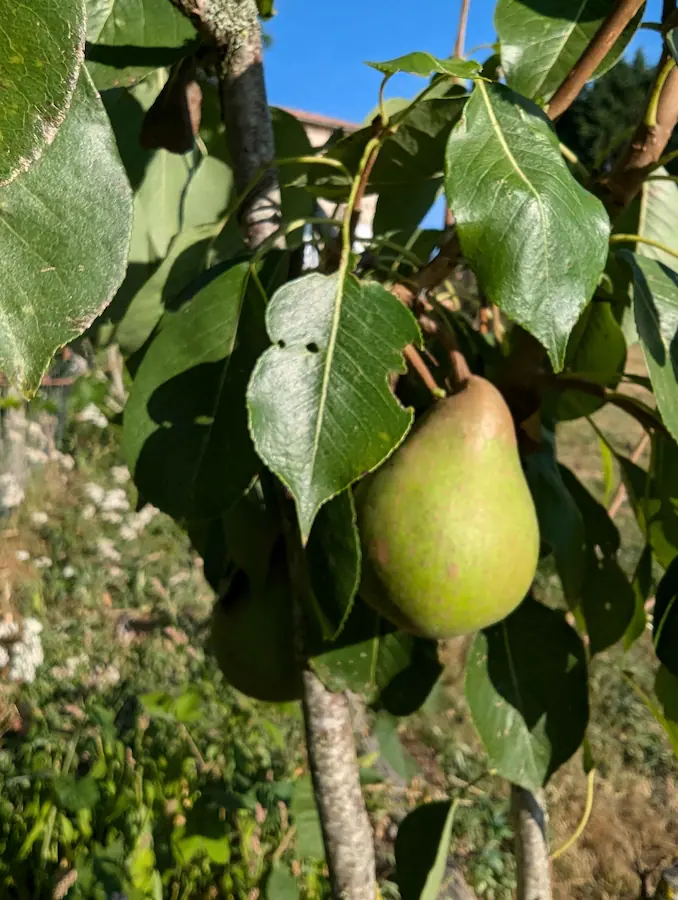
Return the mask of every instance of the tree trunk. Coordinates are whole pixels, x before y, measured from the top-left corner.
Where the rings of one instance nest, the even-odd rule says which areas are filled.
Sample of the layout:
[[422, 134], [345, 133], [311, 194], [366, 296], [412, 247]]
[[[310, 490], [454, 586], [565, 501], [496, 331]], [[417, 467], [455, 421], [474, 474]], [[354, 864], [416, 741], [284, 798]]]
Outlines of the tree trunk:
[[536, 794], [514, 785], [511, 785], [511, 815], [515, 838], [515, 851], [517, 867], [517, 900], [552, 900], [551, 873], [547, 836], [547, 813], [543, 791]]

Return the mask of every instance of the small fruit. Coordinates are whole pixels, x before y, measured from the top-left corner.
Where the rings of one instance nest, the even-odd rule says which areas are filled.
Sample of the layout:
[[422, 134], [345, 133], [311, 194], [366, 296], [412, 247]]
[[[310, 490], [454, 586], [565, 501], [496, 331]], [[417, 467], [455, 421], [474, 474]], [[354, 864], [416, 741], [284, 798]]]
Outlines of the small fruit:
[[290, 587], [284, 565], [279, 565], [274, 561], [266, 579], [262, 584], [253, 584], [243, 572], [237, 572], [229, 590], [215, 605], [212, 618], [211, 645], [223, 674], [229, 683], [238, 690], [256, 699], [269, 702], [286, 702], [300, 699], [302, 692], [301, 671], [296, 659]]
[[361, 593], [367, 602], [403, 629], [434, 640], [472, 632], [503, 619], [524, 599], [534, 576], [539, 554], [539, 534], [535, 508], [520, 463], [512, 417], [499, 391], [485, 379], [471, 375], [457, 394], [437, 403], [421, 420], [406, 441], [381, 468], [361, 485], [356, 493], [359, 526], [364, 555]]

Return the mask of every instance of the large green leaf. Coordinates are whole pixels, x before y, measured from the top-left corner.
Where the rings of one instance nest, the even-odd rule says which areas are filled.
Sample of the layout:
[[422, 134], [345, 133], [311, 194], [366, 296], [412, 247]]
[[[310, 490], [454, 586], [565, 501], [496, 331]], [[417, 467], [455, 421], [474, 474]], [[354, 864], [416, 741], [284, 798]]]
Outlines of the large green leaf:
[[[548, 101], [581, 56], [607, 16], [616, 7], [616, 0], [550, 0], [546, 3], [536, 3], [532, 0], [499, 0], [495, 10], [495, 25], [501, 46], [501, 61], [508, 85], [520, 94], [539, 101]], [[640, 12], [611, 49], [592, 77], [598, 77], [611, 68], [619, 58], [638, 27], [642, 16]]]
[[112, 299], [125, 274], [131, 224], [131, 194], [104, 108], [84, 69], [67, 117], [48, 151], [22, 176], [0, 190], [0, 369], [25, 392], [35, 391], [55, 351], [85, 331]]
[[347, 491], [334, 498], [321, 509], [315, 521], [307, 547], [308, 568], [312, 586], [327, 637], [335, 638], [342, 629], [352, 609], [360, 581], [361, 567], [361, 546], [357, 528], [355, 507], [351, 491]]
[[386, 75], [393, 75], [397, 73], [406, 73], [426, 77], [436, 74], [446, 75], [455, 78], [469, 79], [477, 75], [480, 69], [480, 63], [456, 58], [441, 59], [433, 56], [429, 53], [424, 51], [416, 51], [385, 62], [370, 62], [366, 64]]
[[87, 32], [89, 69], [99, 89], [133, 84], [149, 72], [168, 64], [190, 49], [196, 38], [195, 28], [168, 0], [87, 0]]
[[608, 255], [609, 220], [601, 203], [573, 178], [561, 156], [558, 139], [549, 121], [537, 106], [502, 85], [478, 82], [461, 119], [450, 135], [446, 157], [446, 190], [449, 204], [455, 215], [461, 247], [486, 295], [510, 317], [527, 329], [545, 346], [556, 370], [562, 369], [569, 334], [593, 294]]
[[653, 613], [653, 639], [656, 655], [672, 675], [678, 676], [678, 556], [671, 563], [664, 574], [657, 588]]
[[395, 844], [396, 876], [402, 900], [438, 900], [446, 869], [456, 806], [449, 801], [439, 801], [419, 806], [406, 817], [399, 826]]
[[250, 262], [244, 261], [211, 270], [192, 298], [177, 311], [167, 313], [140, 366], [124, 414], [124, 441], [129, 467], [144, 498], [180, 520], [211, 518], [226, 510], [245, 491], [259, 467], [246, 425], [245, 388], [251, 367], [265, 343], [263, 324], [263, 299], [252, 278]]
[[619, 255], [631, 265], [633, 273], [633, 297], [636, 327], [659, 409], [666, 425], [674, 437], [678, 439], [678, 350], [676, 339], [678, 331], [678, 273], [658, 261], [625, 251]]
[[[635, 234], [671, 247], [676, 247], [678, 231], [678, 185], [668, 176], [668, 172], [663, 167], [656, 170], [643, 184], [638, 194], [616, 222], [615, 227], [616, 232]], [[647, 258], [656, 260], [673, 269], [678, 269], [678, 259], [660, 248], [638, 241], [634, 248], [636, 254]]]
[[389, 372], [404, 370], [401, 352], [406, 344], [420, 340], [417, 324], [409, 311], [378, 283], [360, 283], [354, 276], [311, 274], [284, 285], [273, 297], [266, 311], [267, 330], [274, 345], [260, 357], [247, 390], [251, 429], [258, 455], [293, 493], [304, 543], [307, 539], [314, 519], [321, 506], [368, 471], [377, 467], [402, 440], [411, 425], [412, 414], [401, 407], [390, 391], [387, 380]]
[[472, 646], [467, 662], [465, 691], [472, 718], [490, 758], [500, 775], [513, 783], [533, 791], [544, 785], [555, 771], [574, 754], [584, 738], [588, 719], [588, 697], [586, 655], [579, 636], [565, 621], [562, 613], [544, 607], [529, 597], [512, 615], [502, 622], [478, 634]]
[[16, 3], [11, 0], [0, 0], [0, 14], [4, 23], [0, 34], [0, 84], [2, 88], [2, 101], [0, 105], [0, 186], [7, 184], [36, 161], [54, 138], [71, 102], [84, 53], [85, 31], [85, 15], [84, 0], [62, 0], [58, 3], [36, 0]]

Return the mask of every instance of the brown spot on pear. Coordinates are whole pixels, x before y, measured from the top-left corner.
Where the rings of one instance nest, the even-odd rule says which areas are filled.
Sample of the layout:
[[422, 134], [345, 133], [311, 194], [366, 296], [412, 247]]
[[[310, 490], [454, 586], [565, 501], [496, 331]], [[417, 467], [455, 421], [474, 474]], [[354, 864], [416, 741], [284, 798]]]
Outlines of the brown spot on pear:
[[[533, 579], [538, 561], [539, 533], [534, 504], [521, 467], [512, 417], [500, 393], [489, 381], [472, 375], [458, 393], [434, 405], [384, 465], [361, 484], [356, 492], [359, 527], [364, 554], [361, 593], [367, 602], [402, 628], [435, 640], [476, 631], [504, 618], [524, 599]], [[386, 545], [388, 556], [376, 550]]]

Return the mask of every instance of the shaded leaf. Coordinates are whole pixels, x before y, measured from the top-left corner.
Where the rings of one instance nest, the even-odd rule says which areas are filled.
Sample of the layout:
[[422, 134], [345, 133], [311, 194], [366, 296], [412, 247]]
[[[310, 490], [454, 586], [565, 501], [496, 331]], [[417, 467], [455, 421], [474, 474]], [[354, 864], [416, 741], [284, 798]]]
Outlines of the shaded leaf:
[[51, 783], [56, 805], [70, 813], [76, 813], [80, 810], [93, 809], [99, 801], [99, 790], [96, 782], [91, 776], [79, 777], [67, 775], [57, 775]]
[[456, 78], [468, 79], [474, 77], [480, 71], [480, 63], [456, 58], [448, 59], [441, 59], [423, 51], [416, 51], [384, 62], [368, 62], [367, 65], [387, 75], [392, 75], [400, 72], [427, 77], [437, 73]]
[[242, 261], [210, 270], [192, 298], [176, 312], [168, 312], [141, 363], [124, 413], [124, 445], [130, 469], [144, 498], [179, 520], [210, 518], [226, 510], [245, 491], [259, 467], [246, 425], [245, 388], [254, 361], [265, 344], [263, 329], [264, 301], [251, 277], [251, 263]]
[[320, 511], [315, 521], [307, 547], [308, 568], [312, 587], [323, 617], [323, 624], [328, 632], [326, 636], [333, 640], [341, 632], [352, 609], [360, 581], [362, 555], [357, 527], [355, 506], [352, 493], [347, 491], [329, 501]]
[[449, 852], [456, 805], [448, 801], [439, 801], [421, 805], [410, 813], [400, 824], [395, 842], [396, 878], [402, 900], [435, 900], [439, 895], [445, 873]]
[[377, 716], [374, 724], [373, 731], [379, 745], [380, 755], [390, 768], [403, 782], [408, 783], [417, 775], [421, 773], [420, 768], [416, 761], [407, 751], [401, 742], [398, 730], [398, 722], [395, 717], [382, 710]]
[[678, 556], [671, 563], [666, 570], [657, 588], [653, 613], [653, 641], [657, 657], [673, 676], [678, 676]]
[[472, 718], [490, 758], [500, 775], [513, 783], [532, 791], [544, 785], [555, 771], [574, 754], [584, 738], [588, 719], [588, 692], [585, 648], [577, 634], [565, 621], [562, 613], [546, 608], [529, 597], [514, 613], [501, 623], [478, 634], [472, 646], [467, 662], [465, 690]]
[[[315, 212], [315, 199], [312, 193], [308, 191], [304, 184], [306, 167], [302, 164], [298, 166], [285, 166], [281, 168], [281, 212], [283, 221], [288, 224], [298, 219], [313, 216]], [[303, 124], [296, 117], [284, 110], [273, 107], [271, 113], [277, 157], [286, 159], [313, 154], [313, 149]], [[303, 234], [303, 227], [288, 234], [285, 241], [289, 249], [300, 244]]]
[[401, 407], [388, 388], [387, 373], [404, 370], [401, 352], [406, 344], [420, 340], [415, 318], [396, 298], [377, 283], [360, 283], [354, 276], [311, 274], [284, 285], [273, 297], [265, 313], [268, 332], [273, 345], [258, 359], [248, 390], [250, 426], [258, 455], [289, 489], [295, 498], [302, 538], [305, 543], [320, 507], [366, 472], [376, 468], [403, 439], [412, 422], [412, 414]]
[[666, 33], [665, 39], [666, 45], [674, 60], [678, 61], [678, 29], [674, 28]]
[[651, 710], [665, 730], [672, 746], [675, 755], [678, 756], [678, 678], [663, 664], [659, 669], [655, 678], [654, 691], [661, 707], [661, 710]]
[[325, 858], [324, 842], [310, 775], [306, 775], [295, 781], [290, 808], [292, 821], [297, 829], [297, 834], [295, 846], [297, 855], [303, 859], [308, 858], [321, 860]]
[[630, 264], [633, 272], [633, 292], [636, 327], [659, 409], [666, 425], [674, 437], [678, 440], [678, 344], [676, 337], [678, 330], [678, 273], [659, 262], [625, 251], [619, 256]]
[[[585, 0], [575, 4], [568, 0], [550, 0], [546, 3], [535, 3], [531, 0], [498, 0], [494, 20], [501, 47], [501, 61], [507, 83], [512, 89], [532, 99], [548, 101], [579, 59], [607, 16], [616, 7], [616, 0]], [[594, 73], [594, 78], [604, 74], [619, 59], [641, 21], [642, 11], [625, 30]]]
[[636, 567], [632, 583], [632, 587], [634, 598], [634, 614], [624, 636], [624, 649], [628, 650], [643, 634], [647, 625], [647, 616], [645, 610], [645, 604], [651, 594], [652, 586], [652, 547], [646, 543]]
[[2, 88], [2, 102], [0, 106], [0, 187], [7, 184], [30, 167], [54, 139], [70, 105], [84, 54], [85, 28], [84, 0], [64, 0], [58, 3], [31, 3], [0, 0], [0, 13], [3, 25], [0, 35], [0, 84]]
[[290, 870], [287, 865], [279, 862], [274, 862], [266, 883], [266, 900], [299, 900], [300, 896], [300, 889], [297, 881]]
[[[654, 171], [643, 184], [638, 194], [623, 212], [615, 224], [615, 232], [635, 234], [664, 244], [670, 247], [675, 246], [678, 227], [678, 184], [666, 177], [669, 173], [662, 167]], [[672, 269], [678, 269], [678, 259], [660, 248], [643, 242], [630, 245], [636, 254], [662, 263]]]
[[217, 157], [206, 156], [201, 161], [189, 182], [183, 197], [182, 216], [182, 225], [183, 229], [214, 223], [224, 215], [233, 193], [234, 185], [232, 168]]
[[448, 143], [446, 159], [446, 188], [448, 201], [455, 214], [461, 246], [485, 294], [509, 316], [531, 332], [547, 349], [555, 370], [562, 369], [569, 334], [593, 294], [608, 257], [609, 222], [602, 204], [575, 181], [563, 160], [554, 128], [538, 107], [502, 85], [477, 83], [460, 122], [453, 130]]
[[21, 178], [0, 189], [0, 292], [2, 308], [0, 327], [0, 367], [23, 392], [35, 391], [55, 351], [84, 332], [112, 299], [125, 274], [131, 224], [131, 196], [124, 170], [120, 162], [106, 112], [87, 74], [83, 70], [68, 115], [48, 151]]
[[152, 70], [168, 65], [196, 45], [196, 34], [191, 22], [170, 3], [159, 0], [87, 0], [87, 39], [90, 45], [88, 49], [88, 67], [96, 85], [101, 90], [112, 87], [132, 85]]
[[230, 859], [229, 823], [225, 820], [223, 807], [220, 796], [212, 797], [208, 794], [203, 794], [186, 814], [186, 823], [172, 832], [172, 845], [180, 859], [185, 863], [189, 863], [197, 857], [205, 855], [215, 865], [227, 865]]

